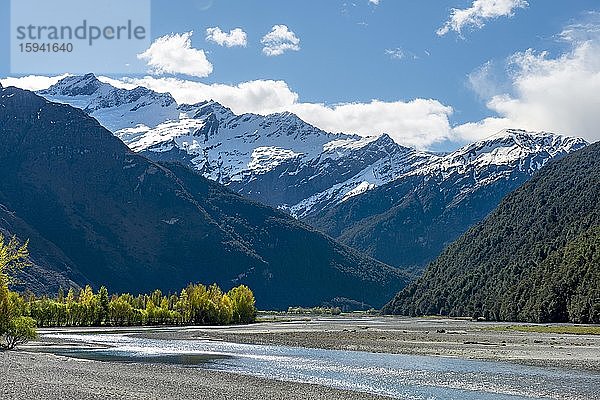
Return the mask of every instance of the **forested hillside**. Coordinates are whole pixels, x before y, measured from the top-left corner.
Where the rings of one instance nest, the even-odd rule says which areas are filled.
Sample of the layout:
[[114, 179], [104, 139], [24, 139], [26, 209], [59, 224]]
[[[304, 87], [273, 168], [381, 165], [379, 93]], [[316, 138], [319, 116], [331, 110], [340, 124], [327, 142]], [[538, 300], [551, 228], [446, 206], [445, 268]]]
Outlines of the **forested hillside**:
[[431, 262], [451, 243], [494, 210], [505, 196], [527, 182], [535, 172], [554, 159], [560, 158], [586, 146], [585, 140], [542, 132], [530, 132], [514, 129], [508, 129], [481, 141], [467, 145], [449, 154], [431, 161], [386, 184], [350, 198], [321, 212], [308, 215], [304, 220], [338, 240], [379, 260], [402, 269], [420, 272]]
[[446, 249], [441, 256], [429, 265], [422, 277], [399, 293], [383, 310], [387, 313], [414, 315], [437, 314], [456, 316], [482, 316], [487, 319], [550, 322], [565, 321], [600, 324], [600, 144], [596, 143], [545, 167], [530, 181], [507, 197], [489, 217], [471, 229]]

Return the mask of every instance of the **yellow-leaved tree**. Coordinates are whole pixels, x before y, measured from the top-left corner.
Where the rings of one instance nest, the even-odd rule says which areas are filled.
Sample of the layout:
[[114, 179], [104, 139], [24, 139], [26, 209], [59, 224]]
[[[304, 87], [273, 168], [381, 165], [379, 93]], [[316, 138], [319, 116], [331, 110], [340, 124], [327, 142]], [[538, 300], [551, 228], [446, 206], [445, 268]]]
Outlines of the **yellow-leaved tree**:
[[16, 346], [36, 337], [36, 322], [32, 318], [21, 316], [22, 309], [18, 305], [19, 299], [19, 295], [10, 291], [9, 286], [11, 280], [11, 276], [21, 269], [28, 265], [27, 259], [28, 255], [27, 244], [29, 243], [20, 244], [14, 236], [5, 243], [5, 237], [0, 232], [0, 350], [12, 349]]

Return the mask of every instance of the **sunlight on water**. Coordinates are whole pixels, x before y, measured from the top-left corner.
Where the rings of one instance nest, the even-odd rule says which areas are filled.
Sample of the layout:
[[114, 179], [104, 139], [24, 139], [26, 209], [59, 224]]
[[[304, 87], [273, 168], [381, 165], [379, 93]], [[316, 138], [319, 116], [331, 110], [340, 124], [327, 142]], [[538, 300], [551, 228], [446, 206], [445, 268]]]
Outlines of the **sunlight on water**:
[[53, 351], [67, 356], [109, 361], [134, 362], [163, 362], [186, 365], [195, 365], [202, 368], [227, 371], [275, 379], [324, 385], [332, 387], [384, 395], [401, 399], [429, 400], [440, 399], [474, 400], [559, 399], [587, 400], [600, 397], [600, 375], [589, 372], [533, 367], [507, 363], [490, 362], [438, 357], [385, 354], [351, 351], [341, 351], [273, 346], [250, 345], [200, 340], [163, 340], [147, 339], [111, 334], [84, 335], [70, 334], [54, 334], [46, 336], [97, 345], [99, 348]]

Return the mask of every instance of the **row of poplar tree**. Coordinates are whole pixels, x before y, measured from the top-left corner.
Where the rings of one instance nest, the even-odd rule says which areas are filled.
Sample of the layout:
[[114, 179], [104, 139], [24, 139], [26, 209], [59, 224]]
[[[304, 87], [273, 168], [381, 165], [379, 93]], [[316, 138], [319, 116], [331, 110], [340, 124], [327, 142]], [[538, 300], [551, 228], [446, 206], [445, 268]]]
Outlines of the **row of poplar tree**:
[[20, 244], [14, 236], [7, 242], [0, 232], [0, 350], [9, 349], [36, 337], [36, 327], [67, 326], [119, 326], [167, 324], [174, 325], [221, 325], [235, 323], [250, 323], [255, 321], [257, 312], [253, 292], [246, 286], [240, 285], [225, 293], [215, 284], [207, 286], [200, 284], [190, 284], [178, 294], [163, 295], [160, 290], [136, 296], [127, 293], [109, 295], [108, 289], [103, 286], [95, 293], [89, 285], [79, 290], [70, 289], [67, 294], [61, 289], [55, 299], [46, 296], [39, 298], [29, 292], [23, 295], [9, 290], [11, 279], [18, 271], [29, 265], [27, 243]]
[[38, 298], [31, 294], [19, 296], [15, 303], [20, 315], [28, 316], [34, 319], [39, 327], [70, 326], [94, 326], [109, 325], [113, 326], [156, 325], [166, 324], [171, 325], [222, 325], [234, 323], [250, 323], [255, 321], [256, 316], [255, 299], [251, 290], [245, 285], [238, 286], [225, 293], [215, 284], [207, 286], [200, 284], [190, 284], [178, 294], [164, 295], [159, 289], [150, 294], [132, 295], [128, 293], [110, 295], [106, 287], [103, 286], [95, 293], [89, 285], [78, 291], [71, 289], [65, 294], [61, 288], [55, 298], [44, 297]]

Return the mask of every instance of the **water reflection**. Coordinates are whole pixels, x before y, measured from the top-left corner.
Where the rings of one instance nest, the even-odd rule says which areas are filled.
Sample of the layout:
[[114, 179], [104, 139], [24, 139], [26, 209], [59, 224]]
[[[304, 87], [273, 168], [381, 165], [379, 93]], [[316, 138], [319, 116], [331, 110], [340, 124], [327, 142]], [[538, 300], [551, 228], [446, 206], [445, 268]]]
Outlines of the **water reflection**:
[[50, 336], [95, 346], [94, 348], [83, 348], [52, 351], [67, 356], [105, 361], [168, 363], [234, 372], [273, 379], [319, 384], [338, 388], [384, 395], [402, 399], [463, 399], [467, 400], [552, 399], [589, 399], [600, 398], [600, 375], [589, 372], [533, 367], [507, 363], [478, 361], [453, 358], [372, 353], [352, 351], [341, 351], [275, 346], [250, 345], [200, 340], [161, 340], [132, 337], [122, 334], [76, 335], [55, 334]]

